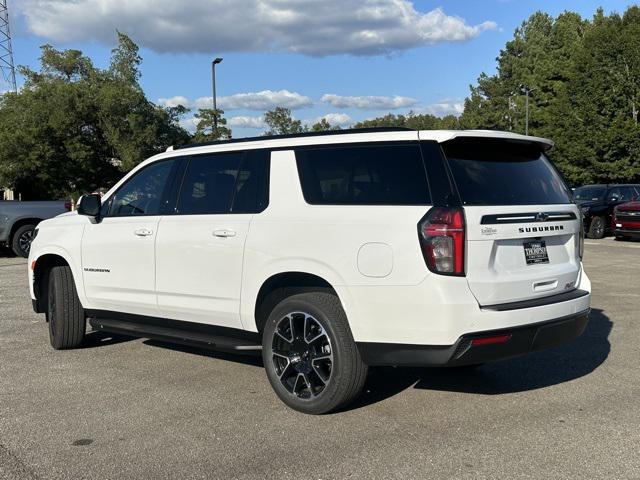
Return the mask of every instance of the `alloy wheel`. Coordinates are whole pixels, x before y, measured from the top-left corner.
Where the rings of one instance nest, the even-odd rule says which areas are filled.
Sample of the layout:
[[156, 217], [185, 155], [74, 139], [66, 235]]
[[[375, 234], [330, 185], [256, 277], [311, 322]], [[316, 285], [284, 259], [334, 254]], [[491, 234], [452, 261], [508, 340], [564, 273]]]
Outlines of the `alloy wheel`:
[[20, 235], [18, 239], [18, 245], [22, 251], [28, 254], [30, 249], [30, 246], [33, 240], [33, 236], [34, 232], [33, 230], [27, 230]]
[[308, 313], [300, 312], [292, 312], [279, 320], [273, 334], [272, 343], [272, 358], [273, 366], [280, 382], [291, 395], [303, 399], [311, 399], [321, 394], [330, 381], [333, 365], [333, 352], [329, 336], [318, 320]]

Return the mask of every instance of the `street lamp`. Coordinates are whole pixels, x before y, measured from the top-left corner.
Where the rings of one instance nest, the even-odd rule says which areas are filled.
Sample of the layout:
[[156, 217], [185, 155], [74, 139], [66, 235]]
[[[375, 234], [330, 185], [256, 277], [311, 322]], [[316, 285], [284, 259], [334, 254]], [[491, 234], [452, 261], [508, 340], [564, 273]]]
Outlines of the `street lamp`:
[[217, 57], [212, 62], [212, 80], [213, 98], [214, 120], [214, 135], [217, 135], [217, 110], [216, 89], [216, 85], [215, 66], [222, 62], [223, 58]]

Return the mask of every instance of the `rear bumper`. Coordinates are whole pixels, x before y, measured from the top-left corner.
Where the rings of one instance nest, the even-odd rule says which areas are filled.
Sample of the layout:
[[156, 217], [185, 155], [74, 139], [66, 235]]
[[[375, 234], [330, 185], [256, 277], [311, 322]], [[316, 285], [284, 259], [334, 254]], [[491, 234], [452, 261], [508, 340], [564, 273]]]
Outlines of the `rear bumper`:
[[[575, 314], [547, 321], [510, 328], [470, 333], [463, 335], [452, 345], [422, 345], [357, 342], [358, 348], [364, 362], [371, 366], [462, 366], [482, 363], [524, 355], [528, 353], [561, 345], [581, 335], [587, 326], [589, 309]], [[502, 343], [484, 344], [474, 345], [474, 339], [492, 338], [503, 337], [508, 339]]]

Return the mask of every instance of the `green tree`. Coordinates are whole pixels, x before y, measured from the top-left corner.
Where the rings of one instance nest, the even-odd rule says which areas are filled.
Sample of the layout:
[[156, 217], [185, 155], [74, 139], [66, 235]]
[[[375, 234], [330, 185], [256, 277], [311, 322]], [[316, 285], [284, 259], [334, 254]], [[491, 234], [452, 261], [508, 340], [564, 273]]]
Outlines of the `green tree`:
[[276, 107], [275, 109], [265, 113], [264, 120], [269, 129], [264, 132], [264, 135], [279, 135], [303, 133], [308, 130], [307, 129], [300, 120], [296, 120], [292, 118], [290, 109], [280, 107]]
[[497, 58], [497, 72], [493, 75], [481, 74], [466, 101], [460, 124], [462, 128], [490, 128], [525, 133], [525, 92], [529, 89], [529, 134], [553, 138], [556, 144], [551, 154], [560, 169], [572, 184], [633, 181], [640, 178], [640, 130], [638, 124], [638, 109], [640, 105], [640, 9], [633, 5], [622, 15], [615, 14], [607, 15], [600, 9], [590, 22], [571, 12], [566, 12], [555, 18], [541, 12], [535, 13], [520, 26]]
[[48, 45], [43, 46], [39, 71], [19, 67], [26, 83], [19, 93], [8, 93], [0, 97], [0, 184], [13, 189], [25, 198], [61, 198], [112, 185], [126, 172], [146, 157], [165, 150], [167, 146], [187, 142], [190, 135], [178, 125], [179, 116], [184, 113], [184, 109], [163, 109], [148, 101], [138, 83], [140, 59], [135, 45], [126, 36], [118, 34], [119, 44], [113, 51], [110, 67], [104, 70], [96, 69], [90, 60], [77, 50], [59, 51]]
[[310, 131], [314, 132], [333, 131], [340, 130], [341, 128], [340, 127], [336, 125], [332, 125], [324, 118], [323, 118], [319, 120], [319, 121], [315, 123], [310, 127]]
[[[196, 125], [196, 131], [193, 138], [194, 142], [202, 142], [229, 139], [232, 137], [232, 132], [227, 126], [226, 128], [227, 121], [224, 117], [224, 111], [220, 109], [215, 110], [211, 109], [200, 109], [193, 115], [198, 121]], [[217, 118], [217, 128], [215, 127], [216, 123], [216, 116]]]
[[448, 115], [444, 117], [440, 117], [430, 114], [417, 114], [414, 112], [410, 112], [406, 115], [389, 113], [384, 116], [358, 122], [351, 127], [354, 128], [368, 128], [391, 127], [398, 127], [409, 128], [418, 130], [439, 129], [454, 129], [458, 128], [458, 119], [453, 115]]

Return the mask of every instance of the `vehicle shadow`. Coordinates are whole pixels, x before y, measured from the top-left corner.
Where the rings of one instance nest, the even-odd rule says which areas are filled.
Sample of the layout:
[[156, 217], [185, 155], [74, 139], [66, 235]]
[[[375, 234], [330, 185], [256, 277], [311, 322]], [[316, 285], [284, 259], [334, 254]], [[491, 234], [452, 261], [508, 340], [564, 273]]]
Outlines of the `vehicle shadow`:
[[609, 355], [611, 347], [608, 338], [614, 324], [601, 309], [592, 309], [585, 332], [572, 342], [557, 348], [530, 354], [525, 356], [484, 365], [475, 369], [443, 368], [375, 368], [371, 370], [363, 393], [358, 400], [347, 408], [348, 410], [360, 408], [378, 402], [395, 395], [408, 388], [487, 395], [498, 395], [538, 389], [573, 380], [589, 374], [601, 365]]
[[86, 333], [81, 346], [82, 349], [89, 348], [103, 347], [122, 343], [135, 340], [137, 338], [127, 336], [112, 334], [107, 332], [97, 331], [91, 331]]

